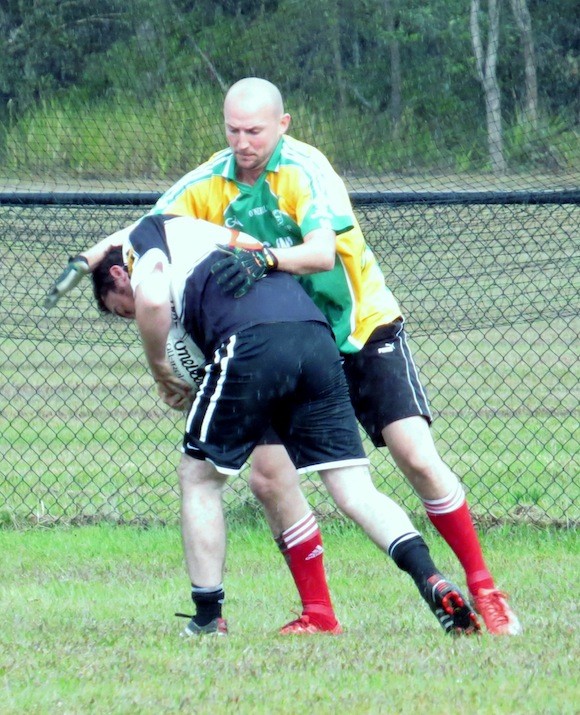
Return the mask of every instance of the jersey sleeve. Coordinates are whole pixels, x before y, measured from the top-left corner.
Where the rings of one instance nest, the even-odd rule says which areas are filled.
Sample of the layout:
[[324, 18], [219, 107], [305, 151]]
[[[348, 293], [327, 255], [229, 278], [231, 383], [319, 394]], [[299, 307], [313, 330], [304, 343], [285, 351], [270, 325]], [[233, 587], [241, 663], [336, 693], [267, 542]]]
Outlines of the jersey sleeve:
[[289, 142], [288, 161], [283, 170], [287, 175], [287, 183], [278, 193], [281, 199], [280, 208], [295, 216], [303, 236], [316, 229], [328, 228], [339, 234], [351, 230], [356, 224], [349, 196], [344, 183], [325, 156], [313, 147]]
[[224, 181], [222, 168], [231, 153], [230, 149], [217, 152], [207, 161], [185, 175], [163, 193], [149, 213], [154, 214], [171, 214], [181, 216], [189, 216], [210, 221], [216, 223], [221, 223], [220, 217], [223, 210], [221, 192], [215, 188], [223, 189]]
[[131, 281], [131, 286], [134, 292], [144, 278], [152, 273], [157, 265], [168, 266], [172, 260], [164, 228], [164, 219], [159, 216], [146, 216], [140, 222], [129, 234], [126, 254], [128, 269]]

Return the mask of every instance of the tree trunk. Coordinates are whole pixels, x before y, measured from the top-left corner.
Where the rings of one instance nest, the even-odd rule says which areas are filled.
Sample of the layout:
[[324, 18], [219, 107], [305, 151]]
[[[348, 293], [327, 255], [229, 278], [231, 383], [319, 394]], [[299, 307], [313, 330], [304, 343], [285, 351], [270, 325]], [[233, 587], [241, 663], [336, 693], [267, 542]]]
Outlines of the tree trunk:
[[501, 0], [488, 0], [488, 30], [487, 45], [484, 53], [481, 29], [479, 21], [480, 0], [471, 0], [470, 28], [478, 76], [483, 88], [486, 110], [486, 117], [488, 141], [488, 147], [493, 174], [500, 175], [506, 172], [506, 164], [504, 156], [501, 111], [501, 95], [496, 71], [499, 46], [499, 7]]
[[524, 120], [531, 128], [536, 129], [538, 121], [538, 95], [535, 50], [530, 11], [526, 0], [511, 0], [512, 11], [519, 31], [522, 44], [525, 73], [524, 104], [523, 108], [524, 114]]
[[386, 17], [386, 24], [389, 35], [390, 73], [390, 87], [391, 91], [389, 105], [389, 111], [393, 127], [393, 136], [397, 136], [401, 118], [402, 106], [402, 81], [401, 72], [400, 49], [399, 42], [395, 35], [396, 23], [391, 0], [384, 0], [384, 5]]
[[328, 10], [327, 19], [329, 35], [329, 39], [332, 55], [336, 85], [338, 92], [338, 100], [340, 109], [346, 107], [346, 100], [347, 100], [340, 40], [340, 8], [338, 0], [329, 0], [327, 6]]

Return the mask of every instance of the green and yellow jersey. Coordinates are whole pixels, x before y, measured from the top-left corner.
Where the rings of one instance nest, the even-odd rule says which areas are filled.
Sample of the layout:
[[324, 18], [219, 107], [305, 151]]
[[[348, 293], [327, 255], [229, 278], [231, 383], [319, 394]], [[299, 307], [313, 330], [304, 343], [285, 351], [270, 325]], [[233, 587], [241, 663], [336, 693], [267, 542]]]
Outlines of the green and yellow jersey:
[[234, 229], [242, 230], [273, 247], [286, 248], [302, 243], [305, 235], [317, 228], [331, 228], [337, 235], [337, 255], [334, 270], [298, 277], [299, 281], [330, 322], [341, 352], [350, 353], [359, 351], [377, 326], [391, 322], [402, 313], [392, 293], [386, 286], [375, 256], [367, 245], [353, 211], [345, 185], [321, 152], [309, 145], [285, 135], [280, 140], [263, 173], [253, 186], [236, 180], [234, 156], [230, 148], [216, 153], [205, 163], [185, 176], [165, 193], [153, 208], [152, 213], [189, 215]]

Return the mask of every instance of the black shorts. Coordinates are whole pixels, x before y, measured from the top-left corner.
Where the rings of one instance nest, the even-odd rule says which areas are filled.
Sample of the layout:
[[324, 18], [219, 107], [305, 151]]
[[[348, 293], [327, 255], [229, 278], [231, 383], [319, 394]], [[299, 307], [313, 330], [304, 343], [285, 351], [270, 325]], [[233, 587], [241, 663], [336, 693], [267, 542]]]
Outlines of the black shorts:
[[389, 324], [381, 326], [374, 331], [362, 349], [358, 353], [344, 355], [344, 368], [356, 416], [376, 447], [385, 446], [381, 430], [394, 421], [413, 416], [422, 416], [430, 423], [432, 418], [426, 393], [421, 383], [407, 340], [407, 336], [404, 329], [404, 322], [401, 318]]
[[195, 459], [209, 460], [223, 474], [237, 474], [270, 425], [275, 430], [299, 472], [368, 463], [351, 403], [339, 353], [328, 326], [317, 322], [286, 322], [254, 326], [233, 336], [216, 350], [213, 361], [206, 369], [206, 375], [188, 416], [182, 451]]

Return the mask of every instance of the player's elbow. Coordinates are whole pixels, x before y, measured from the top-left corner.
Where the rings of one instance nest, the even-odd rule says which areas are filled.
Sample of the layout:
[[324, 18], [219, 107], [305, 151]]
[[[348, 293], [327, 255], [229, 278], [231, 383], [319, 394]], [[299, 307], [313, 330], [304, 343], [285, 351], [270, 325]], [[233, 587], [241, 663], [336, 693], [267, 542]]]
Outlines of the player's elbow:
[[311, 266], [313, 272], [320, 272], [329, 271], [333, 269], [335, 265], [335, 256], [336, 256], [334, 248], [325, 247], [325, 250], [319, 250], [313, 257], [314, 259]]
[[326, 254], [322, 256], [319, 261], [319, 271], [329, 271], [333, 269], [335, 265], [335, 256], [334, 252], [331, 254]]

